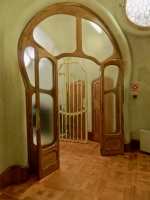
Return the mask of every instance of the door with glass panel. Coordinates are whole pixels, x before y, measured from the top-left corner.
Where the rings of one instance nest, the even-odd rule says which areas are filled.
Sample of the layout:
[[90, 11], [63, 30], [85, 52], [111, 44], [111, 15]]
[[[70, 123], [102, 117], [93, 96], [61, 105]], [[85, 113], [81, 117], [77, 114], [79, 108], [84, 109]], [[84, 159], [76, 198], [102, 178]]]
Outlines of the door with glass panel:
[[[58, 116], [57, 95], [58, 91], [57, 86], [57, 75], [56, 71], [57, 61], [49, 54], [44, 50], [40, 48], [30, 46], [25, 48], [24, 55], [24, 64], [25, 66], [24, 71], [25, 83], [27, 86], [27, 97], [28, 129], [29, 153], [29, 158], [31, 174], [32, 173], [38, 172], [39, 178], [40, 180], [55, 170], [59, 168], [59, 157], [58, 146], [59, 146], [57, 130], [58, 130]], [[27, 56], [30, 57], [30, 63], [27, 62]]]
[[[118, 45], [110, 29], [96, 13], [80, 4], [72, 3], [60, 3], [49, 7], [37, 14], [26, 26], [21, 35], [18, 45], [18, 52], [19, 64], [25, 87], [26, 95], [27, 128], [29, 157], [30, 170], [34, 172], [36, 168], [39, 173], [39, 178], [42, 178], [59, 167], [59, 129], [63, 130], [62, 136], [64, 136], [70, 125], [70, 132], [73, 136], [73, 117], [75, 120], [75, 124], [83, 125], [84, 121], [88, 124], [88, 130], [85, 130], [91, 132], [92, 122], [91, 99], [88, 95], [88, 101], [84, 96], [84, 91], [86, 97], [86, 90], [82, 86], [86, 85], [83, 79], [79, 77], [71, 81], [68, 80], [62, 91], [66, 96], [65, 102], [58, 100], [58, 68], [65, 58], [72, 61], [80, 60], [84, 65], [88, 74], [88, 93], [91, 94], [91, 85], [92, 81], [101, 76], [100, 97], [99, 101], [100, 107], [100, 114], [97, 121], [100, 125], [100, 131], [101, 151], [103, 155], [119, 154], [123, 152], [123, 115], [122, 111], [123, 105], [123, 76], [122, 72], [123, 68], [121, 62], [122, 56]], [[64, 115], [67, 109], [62, 106], [76, 103], [79, 107], [73, 110], [74, 115]], [[88, 122], [83, 113], [86, 109], [87, 104], [86, 101], [89, 102], [88, 109]], [[80, 87], [82, 91], [81, 100], [75, 100], [80, 92]], [[66, 90], [71, 91], [75, 99], [71, 98]], [[81, 131], [78, 129], [74, 129], [74, 134]], [[30, 51], [34, 52], [34, 57]], [[75, 72], [75, 76], [80, 73]], [[60, 127], [58, 122], [60, 118]], [[68, 123], [66, 125], [64, 121]]]
[[123, 74], [123, 66], [122, 61], [110, 61], [104, 65], [102, 76], [102, 107], [101, 105], [102, 113], [102, 122], [103, 126], [101, 128], [101, 152], [102, 155], [108, 155], [123, 154], [124, 150], [123, 121], [123, 78], [122, 80]]
[[59, 163], [58, 142], [57, 129], [58, 124], [57, 123], [58, 119], [57, 108], [57, 92], [58, 94], [57, 85], [57, 80], [56, 69], [57, 63], [52, 59], [50, 55], [48, 56], [46, 52], [47, 51], [41, 50], [39, 49], [38, 54], [39, 52], [39, 60], [37, 65], [37, 69], [35, 70], [37, 79], [36, 82], [36, 89], [37, 87], [36, 94], [35, 103], [37, 107], [36, 120], [36, 127], [37, 139], [39, 158], [39, 179], [43, 178], [55, 170], [59, 167]]

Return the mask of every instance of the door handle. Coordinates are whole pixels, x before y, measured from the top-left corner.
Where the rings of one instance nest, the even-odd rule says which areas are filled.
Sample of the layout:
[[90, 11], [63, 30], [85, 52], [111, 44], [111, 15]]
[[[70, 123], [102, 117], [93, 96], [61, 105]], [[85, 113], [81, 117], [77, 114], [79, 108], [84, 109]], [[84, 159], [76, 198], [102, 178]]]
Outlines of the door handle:
[[122, 113], [124, 117], [124, 102], [122, 105]]

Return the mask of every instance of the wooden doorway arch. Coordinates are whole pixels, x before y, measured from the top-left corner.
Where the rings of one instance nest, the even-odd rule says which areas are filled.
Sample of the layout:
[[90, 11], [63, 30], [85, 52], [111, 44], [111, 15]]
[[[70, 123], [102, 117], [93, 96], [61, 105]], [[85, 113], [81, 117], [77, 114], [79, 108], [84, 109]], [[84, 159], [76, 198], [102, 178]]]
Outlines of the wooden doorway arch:
[[[101, 148], [102, 155], [110, 155], [110, 151], [112, 155], [113, 154], [123, 153], [123, 115], [122, 111], [123, 103], [123, 76], [122, 57], [117, 43], [113, 35], [108, 27], [102, 19], [95, 13], [91, 10], [82, 5], [74, 3], [59, 3], [61, 4], [56, 4], [45, 9], [36, 15], [27, 25], [23, 31], [20, 37], [18, 45], [18, 53], [19, 65], [22, 76], [24, 83], [26, 94], [27, 132], [28, 140], [29, 163], [32, 172], [38, 171], [39, 179], [44, 177], [59, 167], [59, 146], [58, 129], [59, 131], [58, 122], [58, 77], [56, 72], [58, 67], [58, 60], [65, 57], [76, 57], [83, 58], [91, 60], [100, 66], [101, 74], [101, 94], [100, 103], [102, 108], [100, 112], [101, 118], [100, 124], [104, 124], [105, 120], [105, 95], [110, 92], [115, 95], [115, 105], [119, 104], [116, 108], [115, 112], [117, 113], [116, 128], [113, 132], [108, 133], [105, 131], [106, 127], [101, 125], [101, 147], [107, 147], [105, 148]], [[70, 16], [74, 16], [76, 19], [76, 49], [73, 53], [63, 52], [56, 56], [50, 53], [46, 50], [40, 45], [36, 42], [33, 36], [33, 32], [35, 28], [40, 22], [46, 18], [58, 14], [64, 14]], [[100, 26], [107, 35], [111, 42], [113, 46], [113, 52], [108, 58], [103, 61], [101, 61], [93, 56], [84, 53], [82, 46], [82, 19], [88, 20]], [[40, 96], [41, 94], [48, 95], [53, 101], [53, 113], [52, 117], [53, 125], [53, 138], [51, 142], [46, 145], [42, 145], [41, 140], [41, 111]], [[39, 81], [39, 63], [41, 58], [46, 58], [50, 61], [52, 70], [53, 86], [50, 90], [40, 88]], [[116, 86], [109, 91], [105, 91], [105, 86], [104, 81], [105, 77], [104, 69], [109, 65], [116, 65], [120, 69], [118, 77]], [[34, 57], [35, 79], [35, 85], [32, 84], [29, 77], [27, 72], [24, 60], [24, 53], [27, 47], [32, 47], [34, 50]], [[34, 144], [33, 139], [34, 130], [33, 117], [33, 113], [32, 98], [35, 94], [35, 102], [36, 124], [37, 144]], [[116, 91], [120, 91], [118, 95]], [[111, 145], [112, 141], [114, 145]]]

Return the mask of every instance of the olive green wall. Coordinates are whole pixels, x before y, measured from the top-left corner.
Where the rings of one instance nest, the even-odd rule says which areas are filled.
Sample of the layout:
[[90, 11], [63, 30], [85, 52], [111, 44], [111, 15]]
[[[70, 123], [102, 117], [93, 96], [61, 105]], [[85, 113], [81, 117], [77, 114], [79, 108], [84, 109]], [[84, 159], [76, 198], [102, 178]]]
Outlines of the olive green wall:
[[[17, 54], [17, 47], [19, 38], [24, 28], [31, 18], [35, 16], [39, 12], [45, 8], [56, 3], [64, 2], [61, 0], [31, 0], [12, 0], [14, 1], [6, 0], [1, 0], [0, 3], [0, 68], [0, 174], [6, 170], [10, 165], [21, 165], [25, 166], [28, 164], [27, 157], [27, 149], [25, 103], [25, 94], [23, 82], [19, 70]], [[149, 80], [150, 72], [149, 62], [150, 42], [149, 31], [140, 31], [133, 28], [124, 20], [122, 10], [119, 6], [119, 0], [107, 0], [75, 0], [73, 1], [84, 5], [92, 10], [100, 16], [110, 28], [118, 43], [124, 60], [125, 77], [124, 78], [124, 89], [125, 95], [124, 100], [125, 102], [124, 107], [125, 143], [130, 143], [131, 137], [139, 140], [139, 129], [150, 129], [149, 124], [150, 119], [149, 112], [149, 107], [150, 85], [148, 81]], [[139, 84], [138, 98], [133, 101], [131, 94], [131, 83], [135, 83]], [[72, 2], [71, 0], [67, 2]]]

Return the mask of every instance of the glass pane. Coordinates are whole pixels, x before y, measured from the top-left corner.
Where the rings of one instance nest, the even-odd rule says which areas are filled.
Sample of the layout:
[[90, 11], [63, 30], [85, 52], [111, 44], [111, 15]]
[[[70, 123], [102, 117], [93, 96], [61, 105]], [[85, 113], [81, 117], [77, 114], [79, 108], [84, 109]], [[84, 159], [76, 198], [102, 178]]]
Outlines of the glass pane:
[[40, 121], [41, 137], [41, 144], [43, 145], [47, 145], [52, 143], [54, 139], [54, 124], [53, 126], [54, 120], [54, 115], [53, 108], [54, 110], [53, 106], [54, 102], [53, 103], [53, 98], [50, 96], [49, 95], [40, 93]]
[[32, 117], [33, 123], [32, 121], [33, 125], [33, 142], [36, 146], [37, 144], [36, 130], [36, 105], [35, 94], [33, 94], [32, 97]]
[[34, 63], [34, 48], [32, 47], [27, 47], [24, 52], [24, 61], [26, 69], [30, 82], [34, 87], [35, 85], [35, 78]]
[[104, 89], [105, 91], [108, 90], [115, 88], [117, 83], [119, 73], [119, 69], [120, 70], [118, 66], [114, 65], [111, 65], [107, 66], [104, 70]]
[[105, 94], [104, 99], [104, 109], [105, 125], [105, 134], [111, 134], [115, 132], [116, 130], [116, 98], [115, 94], [111, 92], [112, 93]]
[[57, 14], [59, 15], [54, 15], [47, 18], [37, 25], [37, 26], [34, 30], [33, 35], [36, 42], [38, 43], [45, 49], [53, 55], [55, 56], [61, 53], [68, 52], [74, 52], [76, 49], [76, 18], [73, 16], [61, 14]]
[[96, 58], [100, 61], [104, 61], [106, 59], [111, 55], [113, 54], [113, 46], [109, 38], [105, 32], [99, 26], [92, 22], [84, 19], [82, 21], [82, 33], [83, 49], [84, 53], [88, 55], [92, 56]]
[[42, 58], [39, 63], [39, 86], [41, 89], [45, 89], [49, 90], [53, 88], [53, 67], [52, 63], [49, 59], [45, 58]]

